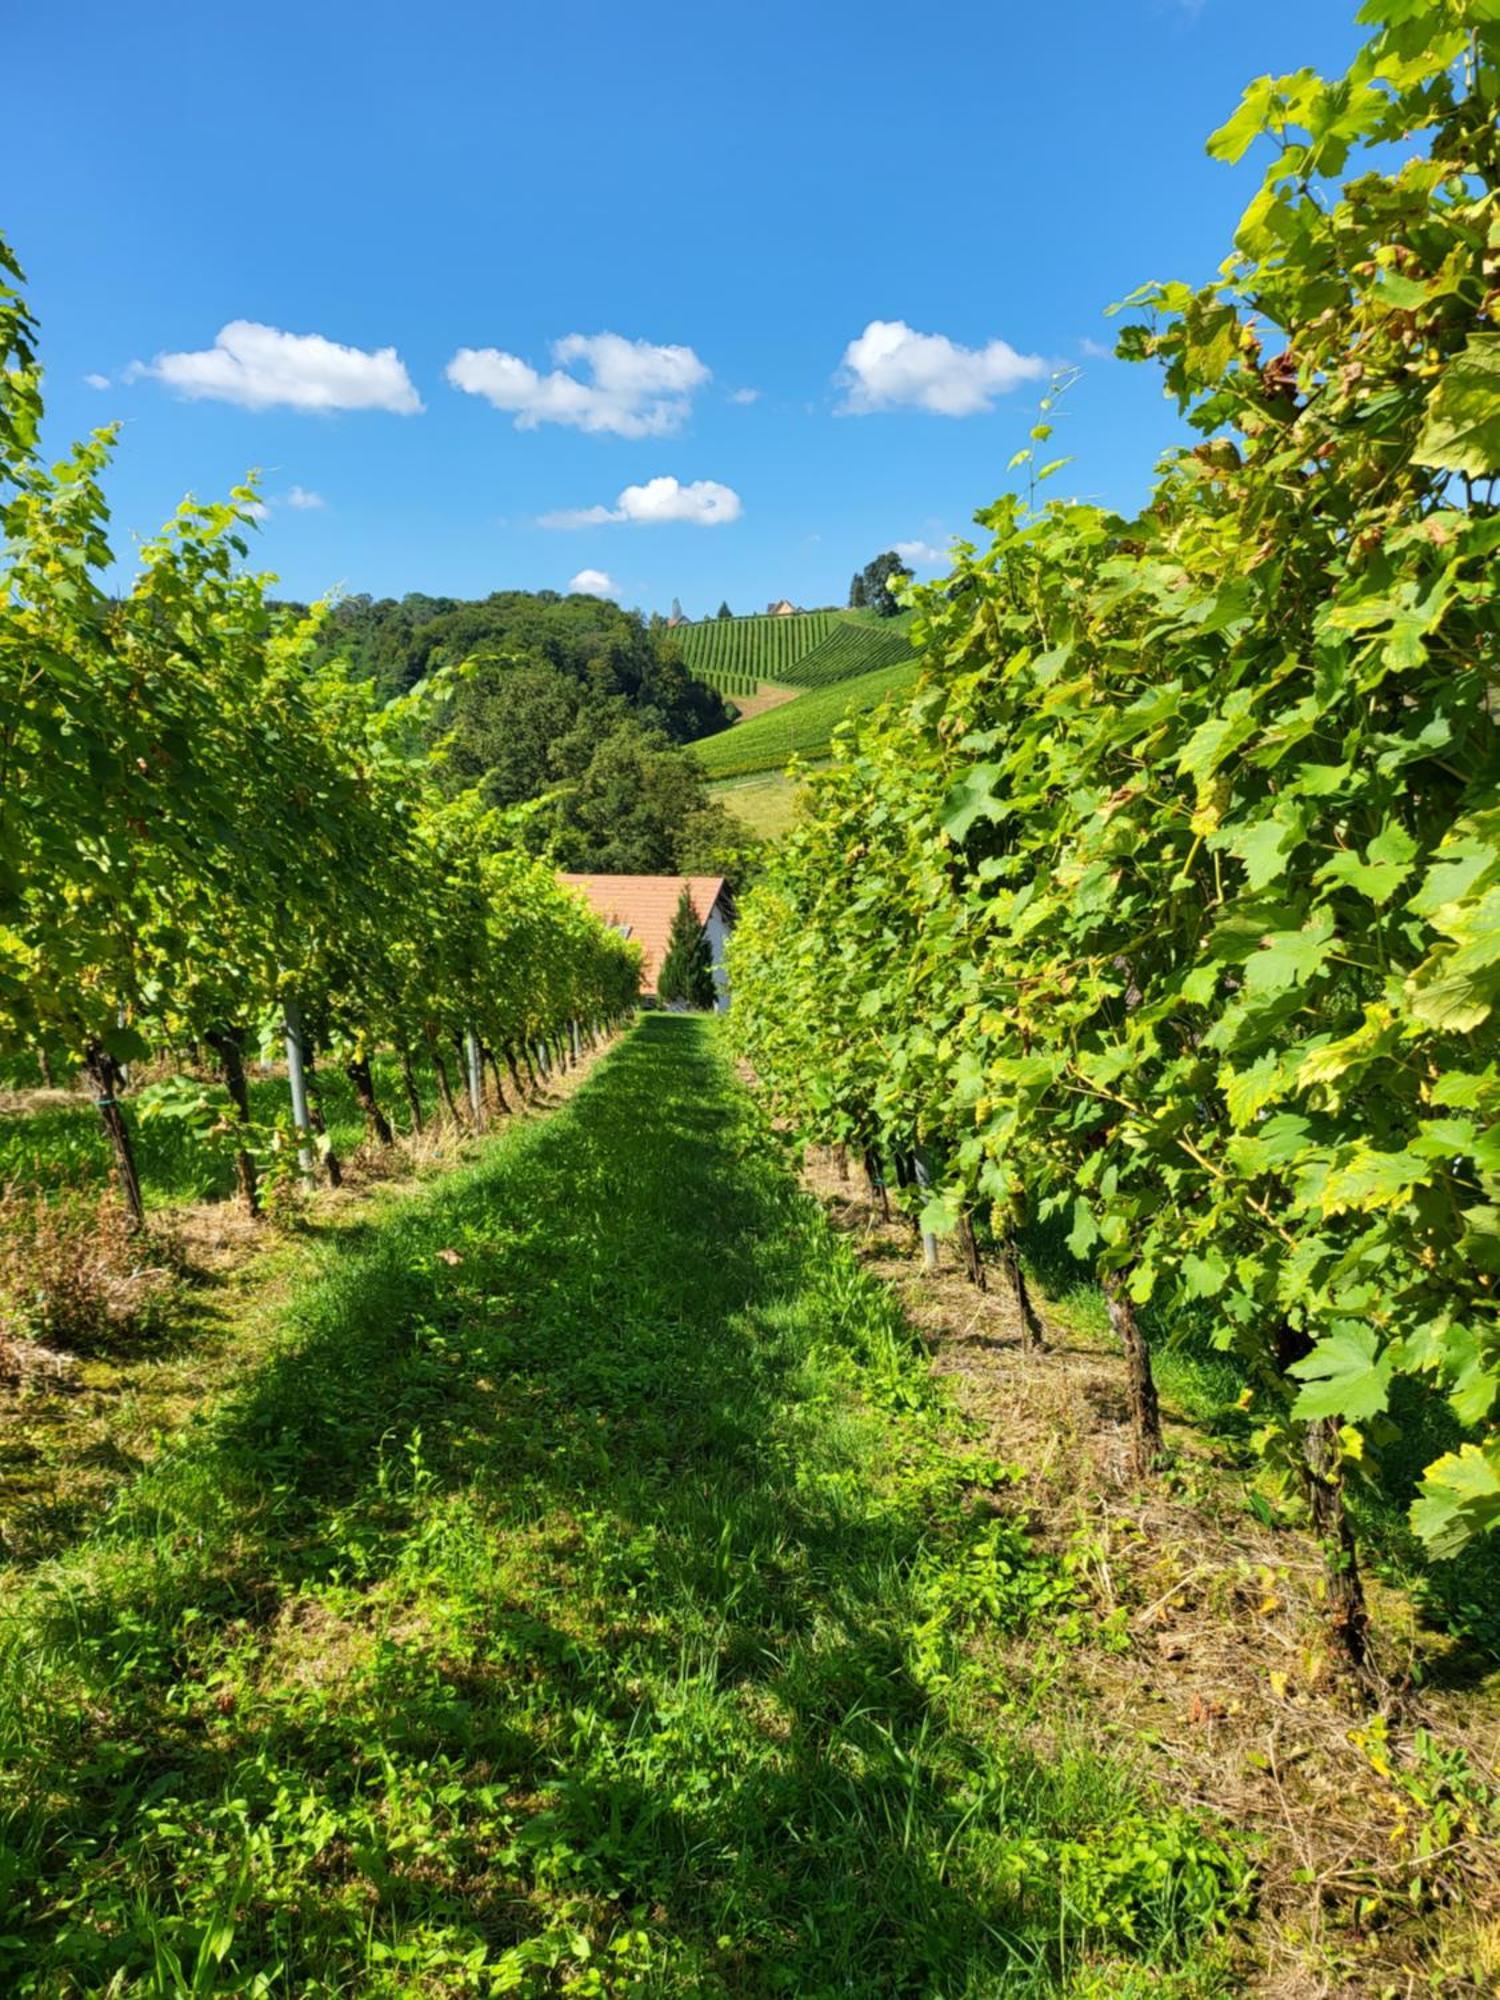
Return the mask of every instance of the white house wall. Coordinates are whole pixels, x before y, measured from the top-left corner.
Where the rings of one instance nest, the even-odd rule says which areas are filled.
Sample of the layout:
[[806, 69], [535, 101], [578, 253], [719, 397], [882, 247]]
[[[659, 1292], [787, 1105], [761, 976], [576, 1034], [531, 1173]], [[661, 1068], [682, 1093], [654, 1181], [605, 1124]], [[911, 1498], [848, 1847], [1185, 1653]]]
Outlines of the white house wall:
[[716, 1011], [726, 1011], [729, 1004], [729, 991], [725, 957], [725, 950], [729, 929], [720, 902], [716, 899], [703, 929], [709, 945], [716, 994], [715, 1005]]

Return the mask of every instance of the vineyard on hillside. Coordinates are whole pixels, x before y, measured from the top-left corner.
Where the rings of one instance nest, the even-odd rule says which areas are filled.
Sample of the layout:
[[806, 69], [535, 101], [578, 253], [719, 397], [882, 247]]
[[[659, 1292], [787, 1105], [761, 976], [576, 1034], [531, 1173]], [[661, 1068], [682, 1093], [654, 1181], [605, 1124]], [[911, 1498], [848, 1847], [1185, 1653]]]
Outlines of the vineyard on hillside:
[[[1305, 72], [1255, 84], [1209, 150], [1229, 162], [1260, 146], [1270, 163], [1217, 279], [1149, 285], [1129, 299], [1118, 354], [1156, 363], [1199, 441], [1168, 456], [1148, 506], [1130, 521], [1085, 504], [999, 501], [979, 517], [989, 543], [919, 596], [920, 694], [871, 718], [810, 784], [811, 802], [746, 903], [730, 956], [739, 1044], [791, 1125], [910, 1185], [924, 1232], [952, 1236], [977, 1277], [986, 1242], [1031, 1327], [1017, 1238], [1049, 1222], [1098, 1280], [1127, 1359], [1137, 1474], [1149, 1480], [1164, 1452], [1149, 1342], [1152, 1325], [1206, 1326], [1248, 1413], [1266, 1510], [1302, 1508], [1325, 1552], [1328, 1634], [1349, 1670], [1375, 1674], [1348, 1488], [1398, 1501], [1431, 1559], [1471, 1554], [1500, 1526], [1500, 738], [1494, 712], [1500, 673], [1500, 334], [1495, 330], [1500, 20], [1493, 6], [1373, 3], [1374, 40], [1338, 84]], [[1031, 437], [1046, 445], [1051, 397]]]
[[794, 684], [807, 690], [825, 687], [913, 660], [909, 617], [879, 619], [854, 615], [841, 618], [818, 643], [795, 663]]
[[[1154, 280], [1124, 300], [1097, 394], [1106, 453], [1139, 436], [1153, 464], [1077, 462], [1079, 489], [1133, 495], [1122, 509], [1059, 496], [1063, 364], [948, 575], [917, 588], [888, 548], [853, 577], [850, 609], [672, 625], [615, 603], [703, 549], [863, 545], [872, 520], [918, 528], [955, 463], [989, 464], [1022, 380], [1093, 344], [1027, 244], [1073, 259], [1200, 240], [1217, 171], [1183, 164], [1184, 81], [1282, 44], [1298, 10], [1094, 5], [1060, 61], [1051, 17], [872, 35], [868, 8], [793, 40], [766, 10], [613, 38], [605, 90], [582, 87], [575, 16], [517, 40], [501, 9], [361, 35], [359, 84], [318, 128], [347, 185], [331, 299], [325, 214], [241, 173], [208, 272], [182, 288], [244, 90], [238, 17], [162, 47], [129, 17], [47, 51], [70, 85], [64, 143], [29, 18], [8, 103], [73, 367], [79, 408], [128, 392], [140, 493], [173, 476], [174, 439], [269, 441], [278, 483], [184, 506], [117, 569], [109, 545], [112, 428], [54, 460], [22, 272], [0, 253], [0, 2000], [1498, 2000], [1500, 1950], [1500, 0], [1349, 0], [1368, 39], [1345, 76], [1261, 76], [1207, 144], [1249, 203], [1201, 284]], [[470, 216], [506, 213], [517, 158], [637, 161], [722, 79], [818, 103], [818, 228], [776, 229], [807, 163], [766, 116], [589, 232], [567, 172], [537, 177], [548, 268], [525, 312], [490, 313]], [[294, 604], [250, 566], [259, 523], [311, 588], [335, 552], [374, 572], [613, 560], [560, 588]], [[401, 291], [389, 256], [388, 131], [366, 102], [402, 104], [408, 237], [445, 282]], [[262, 18], [257, 126], [299, 128], [309, 69]], [[445, 381], [490, 403], [507, 435], [423, 402], [452, 339], [511, 330], [530, 355], [460, 348]], [[505, 143], [474, 149], [456, 218], [447, 134], [479, 127], [506, 81]], [[294, 327], [226, 322], [211, 349], [168, 350], [234, 292]], [[1070, 230], [1068, 190], [1099, 188], [1127, 157], [1135, 180]], [[808, 304], [793, 327], [745, 311], [749, 285]], [[903, 143], [869, 144], [874, 66]], [[1009, 93], [997, 181], [995, 52], [1025, 85]]]
[[690, 672], [729, 696], [753, 696], [761, 680], [801, 688], [823, 687], [911, 657], [908, 618], [885, 620], [852, 612], [818, 611], [778, 617], [773, 615], [705, 620], [673, 631]]
[[917, 661], [908, 655], [904, 662], [806, 691], [791, 701], [691, 745], [692, 753], [713, 779], [782, 770], [793, 755], [816, 757], [826, 753], [833, 730], [850, 716], [864, 712], [915, 684]]
[[767, 682], [756, 672], [723, 667], [713, 667], [704, 669], [692, 668], [695, 678], [714, 688], [721, 694], [732, 699], [751, 700]]
[[790, 683], [795, 664], [827, 635], [840, 614], [826, 610], [782, 616], [768, 615], [709, 619], [676, 627], [673, 633], [689, 671], [718, 687], [720, 675], [730, 675]]

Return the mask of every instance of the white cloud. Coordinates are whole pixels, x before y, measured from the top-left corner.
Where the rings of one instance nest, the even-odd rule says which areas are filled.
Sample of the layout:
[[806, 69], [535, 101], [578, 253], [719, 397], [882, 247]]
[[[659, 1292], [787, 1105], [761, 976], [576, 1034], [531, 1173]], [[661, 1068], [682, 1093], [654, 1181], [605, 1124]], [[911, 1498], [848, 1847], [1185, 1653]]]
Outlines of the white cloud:
[[242, 510], [258, 521], [264, 522], [278, 509], [288, 507], [299, 511], [321, 509], [327, 505], [322, 496], [299, 485], [294, 485], [284, 494], [274, 495], [265, 501], [257, 500], [245, 503]]
[[[531, 429], [548, 422], [635, 438], [665, 435], [678, 430], [690, 411], [692, 395], [710, 379], [710, 371], [689, 346], [652, 344], [606, 332], [595, 335], [571, 334], [553, 344], [550, 354], [557, 367], [543, 375], [521, 358], [495, 348], [461, 348], [447, 365], [447, 380], [457, 389], [486, 398], [496, 409], [514, 413], [517, 429]], [[568, 372], [571, 363], [582, 364], [583, 375]]]
[[759, 389], [751, 387], [743, 387], [730, 392], [729, 400], [738, 405], [751, 405], [759, 400], [762, 393]]
[[1049, 363], [1041, 356], [1023, 355], [999, 338], [978, 349], [965, 348], [942, 335], [918, 333], [903, 321], [873, 321], [847, 346], [836, 379], [846, 391], [840, 414], [863, 414], [902, 406], [955, 417], [988, 412], [996, 396], [1049, 373]]
[[86, 385], [95, 390], [105, 390], [111, 386], [110, 378], [104, 374], [96, 372], [86, 373], [83, 379]]
[[408, 415], [424, 407], [394, 346], [370, 351], [336, 343], [318, 334], [300, 335], [241, 319], [222, 327], [212, 348], [200, 351], [158, 354], [151, 363], [132, 362], [126, 379], [154, 378], [189, 398], [223, 400], [254, 410], [282, 407], [314, 412], [377, 409]]
[[544, 528], [571, 530], [606, 524], [625, 519], [624, 513], [601, 504], [586, 508], [554, 510], [538, 517], [538, 525]]
[[714, 481], [700, 480], [682, 486], [675, 477], [665, 476], [624, 488], [616, 505], [625, 519], [642, 523], [682, 521], [704, 526], [724, 525], [738, 518], [742, 510], [740, 498], [732, 488]]
[[542, 516], [539, 525], [549, 528], [571, 529], [610, 523], [628, 522], [644, 526], [679, 521], [706, 527], [728, 524], [739, 518], [743, 508], [738, 494], [728, 486], [707, 479], [682, 484], [673, 476], [662, 476], [623, 489], [613, 507], [597, 505], [582, 509], [561, 510]]
[[568, 586], [569, 591], [607, 598], [616, 598], [619, 589], [607, 572], [592, 568], [583, 568], [571, 579]]
[[901, 559], [914, 567], [933, 568], [946, 568], [952, 559], [947, 552], [921, 539], [894, 542], [890, 546]]
[[1114, 358], [1113, 349], [1089, 336], [1082, 336], [1079, 342], [1080, 351], [1088, 358], [1102, 360]]

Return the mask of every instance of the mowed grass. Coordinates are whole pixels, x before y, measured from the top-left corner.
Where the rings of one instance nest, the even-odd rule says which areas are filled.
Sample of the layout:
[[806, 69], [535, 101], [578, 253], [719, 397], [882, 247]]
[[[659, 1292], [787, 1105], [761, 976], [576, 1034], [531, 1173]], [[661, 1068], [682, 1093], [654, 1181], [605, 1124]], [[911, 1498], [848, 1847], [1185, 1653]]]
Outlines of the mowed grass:
[[711, 779], [781, 770], [794, 754], [812, 758], [827, 752], [833, 729], [850, 715], [875, 707], [888, 696], [902, 692], [915, 684], [918, 663], [915, 658], [802, 694], [792, 702], [693, 744], [691, 749]]
[[7, 1594], [0, 1636], [0, 1992], [19, 1995], [619, 1995], [1204, 1996], [1235, 1992], [1221, 1931], [1246, 1878], [1235, 1851], [1047, 1714], [1045, 1756], [1028, 1746], [1058, 1646], [1091, 1643], [1094, 1626], [1074, 1571], [1041, 1554], [1004, 1508], [1008, 1473], [966, 1447], [910, 1330], [800, 1189], [701, 1018], [651, 1016], [554, 1117], [496, 1138], [477, 1162], [318, 1253], [259, 1369], [123, 1494], [87, 1540]]
[[781, 771], [718, 782], [710, 787], [711, 795], [762, 839], [773, 840], [785, 833], [793, 823], [804, 787]]

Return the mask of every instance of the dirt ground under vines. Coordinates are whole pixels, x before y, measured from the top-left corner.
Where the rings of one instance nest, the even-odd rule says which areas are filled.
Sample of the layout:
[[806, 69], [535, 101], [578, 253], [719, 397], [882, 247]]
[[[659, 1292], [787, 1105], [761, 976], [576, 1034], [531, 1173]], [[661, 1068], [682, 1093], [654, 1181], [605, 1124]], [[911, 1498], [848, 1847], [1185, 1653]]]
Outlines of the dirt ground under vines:
[[1320, 1549], [1306, 1531], [1262, 1522], [1247, 1504], [1247, 1479], [1220, 1442], [1162, 1397], [1170, 1466], [1145, 1483], [1133, 1476], [1123, 1361], [1106, 1336], [1079, 1324], [1080, 1315], [1031, 1288], [1045, 1327], [1045, 1348], [1028, 1354], [1009, 1287], [994, 1269], [983, 1291], [970, 1284], [945, 1243], [937, 1273], [925, 1272], [911, 1221], [882, 1215], [856, 1167], [845, 1175], [831, 1152], [808, 1150], [803, 1179], [868, 1268], [894, 1289], [960, 1407], [997, 1456], [1019, 1468], [1015, 1492], [1038, 1537], [1086, 1571], [1103, 1642], [1052, 1648], [1047, 1663], [1018, 1643], [1017, 1675], [1056, 1674], [1039, 1737], [1087, 1738], [1147, 1766], [1168, 1794], [1249, 1835], [1261, 1872], [1247, 1959], [1258, 1969], [1248, 1989], [1267, 2000], [1366, 1995], [1490, 1995], [1500, 1990], [1500, 1668], [1488, 1674], [1443, 1634], [1422, 1629], [1405, 1593], [1367, 1582], [1383, 1691], [1370, 1701], [1335, 1668], [1327, 1642]]

